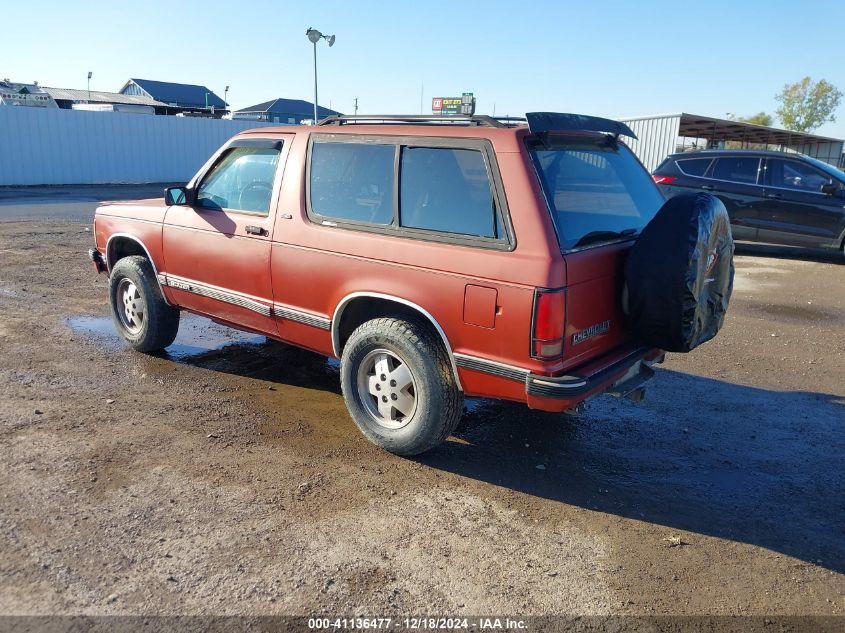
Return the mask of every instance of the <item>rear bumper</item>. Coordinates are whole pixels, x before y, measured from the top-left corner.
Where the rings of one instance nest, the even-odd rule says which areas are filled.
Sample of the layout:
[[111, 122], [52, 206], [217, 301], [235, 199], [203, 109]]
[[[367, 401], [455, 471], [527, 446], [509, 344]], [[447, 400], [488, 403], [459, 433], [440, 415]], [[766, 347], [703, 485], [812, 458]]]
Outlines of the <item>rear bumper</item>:
[[647, 366], [660, 361], [656, 359], [663, 354], [652, 348], [639, 348], [611, 363], [592, 371], [588, 369], [584, 371], [556, 377], [550, 377], [529, 373], [526, 379], [526, 392], [528, 396], [569, 400], [592, 394], [639, 364]]
[[108, 266], [102, 254], [96, 249], [88, 249], [88, 257], [92, 262], [97, 273], [108, 273]]
[[533, 373], [526, 369], [478, 357], [455, 352], [454, 357], [458, 368], [472, 372], [461, 377], [470, 395], [525, 401], [530, 408], [554, 412], [566, 411], [593, 396], [606, 391], [613, 395], [627, 395], [638, 389], [653, 375], [652, 365], [663, 361], [665, 354], [661, 349], [631, 346], [626, 349], [613, 351], [562, 376], [550, 376]]
[[590, 397], [606, 392], [612, 395], [623, 396], [637, 392], [639, 400], [644, 392], [641, 386], [654, 375], [652, 365], [663, 362], [666, 354], [661, 350], [650, 348], [637, 348], [610, 362], [600, 360], [578, 371], [563, 376], [553, 377], [529, 374], [526, 379], [526, 400], [529, 408], [555, 412], [559, 412], [571, 409]]

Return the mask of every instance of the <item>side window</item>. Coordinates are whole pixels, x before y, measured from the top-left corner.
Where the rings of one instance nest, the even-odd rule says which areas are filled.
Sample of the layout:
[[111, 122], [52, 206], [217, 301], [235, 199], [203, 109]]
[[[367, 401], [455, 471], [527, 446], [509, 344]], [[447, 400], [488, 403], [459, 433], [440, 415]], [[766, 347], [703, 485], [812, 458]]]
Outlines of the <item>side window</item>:
[[310, 169], [310, 209], [314, 213], [331, 220], [359, 222], [380, 225], [390, 225], [393, 220], [393, 194], [395, 145], [333, 142], [317, 142], [312, 145]]
[[770, 186], [809, 192], [820, 193], [822, 185], [830, 183], [832, 179], [811, 167], [797, 161], [777, 159], [768, 159], [766, 168], [767, 176], [767, 182]]
[[273, 187], [273, 182], [280, 155], [280, 148], [248, 147], [233, 147], [226, 151], [205, 177], [197, 192], [197, 206], [212, 209], [225, 209], [255, 213], [268, 214]]
[[400, 226], [473, 236], [492, 238], [497, 237], [496, 215], [490, 179], [482, 151], [468, 149], [403, 147], [401, 157], [400, 190]]
[[677, 165], [683, 173], [687, 175], [700, 177], [704, 175], [711, 163], [713, 159], [705, 158], [698, 158], [696, 159], [682, 159], [677, 161]]
[[716, 164], [713, 170], [712, 177], [719, 180], [729, 181], [748, 184], [756, 184], [759, 164], [759, 158], [753, 157], [726, 157], [717, 159]]

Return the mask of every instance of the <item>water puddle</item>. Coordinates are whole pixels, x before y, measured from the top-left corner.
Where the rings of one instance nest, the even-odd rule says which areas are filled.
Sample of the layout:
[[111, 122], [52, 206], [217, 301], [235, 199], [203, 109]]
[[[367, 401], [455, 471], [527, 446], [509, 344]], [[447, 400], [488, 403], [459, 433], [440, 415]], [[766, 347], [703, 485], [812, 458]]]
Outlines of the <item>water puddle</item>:
[[777, 317], [801, 321], [817, 321], [836, 320], [835, 316], [822, 310], [810, 307], [780, 304], [762, 305], [759, 309], [765, 313], [772, 316]]
[[[236, 375], [247, 376], [273, 383], [321, 387], [332, 391], [339, 390], [340, 361], [281, 343], [263, 336], [241, 331], [218, 324], [204, 317], [183, 313], [175, 342], [156, 357]], [[66, 319], [67, 325], [75, 332], [97, 342], [103, 349], [113, 352], [129, 349], [129, 346], [117, 332], [110, 317], [94, 316], [76, 316]]]
[[[217, 324], [207, 319], [192, 315], [182, 315], [177, 337], [173, 344], [165, 349], [165, 356], [175, 360], [181, 360], [206, 354], [234, 345], [260, 345], [267, 341], [266, 337], [240, 331]], [[68, 326], [74, 331], [88, 337], [97, 339], [111, 349], [128, 348], [128, 344], [119, 336], [110, 317], [88, 316], [79, 316], [66, 319]]]

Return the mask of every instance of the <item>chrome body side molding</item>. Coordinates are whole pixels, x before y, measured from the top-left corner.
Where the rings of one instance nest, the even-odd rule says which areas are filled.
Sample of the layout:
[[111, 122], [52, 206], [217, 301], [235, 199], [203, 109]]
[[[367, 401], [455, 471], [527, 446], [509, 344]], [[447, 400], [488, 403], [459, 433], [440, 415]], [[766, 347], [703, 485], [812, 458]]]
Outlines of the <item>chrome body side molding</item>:
[[458, 366], [467, 369], [481, 372], [521, 382], [525, 382], [530, 372], [528, 370], [494, 361], [460, 353], [455, 353], [454, 357]]
[[273, 303], [273, 311], [276, 316], [281, 318], [286, 319], [328, 331], [332, 329], [332, 320], [325, 317], [293, 308], [280, 304]]
[[160, 284], [166, 286], [185, 291], [242, 307], [268, 317], [272, 316], [272, 309], [269, 305], [235, 292], [214, 286], [209, 285], [192, 280], [167, 274], [157, 275]]

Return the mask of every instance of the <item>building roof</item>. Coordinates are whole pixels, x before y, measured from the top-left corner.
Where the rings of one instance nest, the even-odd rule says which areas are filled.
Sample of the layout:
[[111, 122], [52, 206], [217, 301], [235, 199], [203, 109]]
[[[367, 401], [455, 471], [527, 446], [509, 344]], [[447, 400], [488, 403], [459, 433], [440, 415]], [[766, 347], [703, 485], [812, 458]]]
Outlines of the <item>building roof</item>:
[[136, 84], [154, 99], [169, 105], [206, 107], [206, 94], [208, 94], [207, 105], [225, 109], [227, 107], [224, 101], [206, 86], [176, 83], [134, 78], [130, 79], [121, 91], [125, 89], [131, 81]]
[[[269, 113], [313, 115], [313, 103], [308, 101], [297, 99], [292, 99], [278, 98], [236, 111], [242, 113]], [[322, 118], [328, 116], [341, 114], [341, 113], [322, 106], [318, 106], [318, 117]]]
[[145, 96], [135, 95], [126, 95], [119, 93], [100, 91], [92, 91], [73, 89], [43, 87], [43, 90], [55, 100], [64, 100], [78, 102], [107, 103], [116, 104], [143, 105], [163, 107], [168, 105]]

